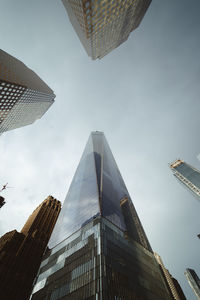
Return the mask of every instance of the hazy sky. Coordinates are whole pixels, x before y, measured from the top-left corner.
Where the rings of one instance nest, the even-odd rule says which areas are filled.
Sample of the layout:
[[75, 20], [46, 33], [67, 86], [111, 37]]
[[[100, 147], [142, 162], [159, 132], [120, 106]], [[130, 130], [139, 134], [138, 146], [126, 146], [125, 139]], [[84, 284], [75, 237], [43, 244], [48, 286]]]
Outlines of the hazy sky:
[[38, 74], [54, 91], [56, 95], [55, 102], [43, 118], [32, 125], [5, 133], [0, 138], [0, 185], [7, 183], [12, 187], [2, 193], [7, 202], [0, 212], [0, 235], [15, 228], [20, 231], [30, 213], [50, 194], [63, 202], [90, 132], [94, 130], [103, 131], [106, 136], [154, 251], [161, 255], [165, 265], [180, 283], [188, 300], [196, 299], [183, 274], [186, 267], [194, 268], [200, 277], [200, 240], [196, 237], [200, 230], [200, 203], [187, 190], [183, 188], [173, 176], [168, 163], [180, 157], [200, 170], [200, 163], [197, 157], [200, 151], [199, 129], [200, 125], [200, 15], [200, 0], [153, 0], [139, 28], [131, 34], [128, 40], [101, 60], [93, 61], [88, 57], [69, 21], [61, 0], [1, 0], [0, 13], [0, 48], [19, 59]]

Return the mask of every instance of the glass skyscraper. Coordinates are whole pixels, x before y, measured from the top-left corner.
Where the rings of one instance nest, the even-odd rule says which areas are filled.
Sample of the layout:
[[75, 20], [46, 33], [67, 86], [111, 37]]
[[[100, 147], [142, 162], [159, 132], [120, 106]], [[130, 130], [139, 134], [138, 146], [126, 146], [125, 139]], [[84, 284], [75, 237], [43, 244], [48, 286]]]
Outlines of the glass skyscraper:
[[44, 256], [32, 295], [32, 300], [41, 299], [49, 300], [63, 299], [111, 300], [150, 299], [154, 300], [171, 298], [145, 233], [126, 187], [110, 149], [103, 133], [99, 132], [93, 132], [89, 139], [73, 179], [49, 244], [51, 250]]
[[198, 276], [194, 270], [192, 269], [187, 268], [185, 272], [184, 273], [187, 279], [189, 284], [194, 292], [198, 300], [199, 298], [200, 300], [200, 280]]
[[49, 108], [54, 102], [55, 96], [53, 92], [41, 78], [24, 64], [19, 60], [0, 49], [0, 134], [4, 132], [24, 126], [32, 123], [43, 116], [43, 115]]
[[190, 165], [186, 163], [182, 160], [179, 159], [174, 162], [170, 164], [170, 167], [173, 172], [174, 176], [185, 186], [192, 191], [195, 196], [200, 200], [200, 171], [196, 169]]
[[146, 12], [152, 0], [120, 0], [116, 1], [108, 0], [62, 0], [63, 3], [66, 9], [70, 20], [75, 30], [87, 53], [92, 59], [102, 58], [103, 57], [128, 39], [130, 33], [138, 27]]

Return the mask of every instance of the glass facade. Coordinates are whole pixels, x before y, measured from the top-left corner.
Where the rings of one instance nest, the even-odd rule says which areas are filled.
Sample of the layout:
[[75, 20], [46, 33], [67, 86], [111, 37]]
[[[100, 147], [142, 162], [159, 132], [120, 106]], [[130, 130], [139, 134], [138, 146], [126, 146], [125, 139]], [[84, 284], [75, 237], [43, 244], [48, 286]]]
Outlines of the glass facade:
[[198, 299], [200, 299], [200, 280], [196, 273], [193, 269], [188, 269], [190, 268], [186, 269], [185, 273], [184, 273], [188, 281], [188, 283], [189, 283], [197, 298]]
[[171, 299], [166, 285], [152, 251], [138, 216], [104, 135], [102, 132], [92, 132], [89, 139], [73, 179], [52, 236], [49, 250], [42, 261], [32, 294], [32, 300], [113, 300], [166, 300]]
[[200, 201], [200, 171], [198, 170], [186, 163], [182, 160], [177, 160], [170, 165], [170, 166], [172, 170], [175, 177], [189, 189], [197, 196]]
[[124, 220], [124, 213], [120, 201], [126, 197], [131, 205], [132, 212], [135, 216], [132, 223], [132, 228], [135, 232], [132, 236], [136, 241], [140, 242], [142, 240], [136, 237], [136, 233], [143, 235], [143, 240], [147, 240], [146, 245], [149, 244], [143, 229], [131, 200], [124, 182], [116, 163], [105, 137], [102, 132], [92, 132], [87, 143], [83, 154], [71, 184], [58, 220], [48, 246], [53, 247], [69, 236], [97, 216], [100, 215], [108, 219], [114, 224], [124, 231], [128, 230]]
[[102, 216], [108, 219], [122, 229], [125, 230], [124, 217], [123, 217], [120, 205], [120, 201], [124, 196], [128, 195], [128, 192], [118, 168], [111, 151], [103, 133], [99, 132], [92, 133], [93, 145], [93, 151], [95, 159], [95, 163], [100, 201], [101, 213]]
[[90, 137], [83, 154], [71, 184], [60, 214], [49, 243], [50, 247], [54, 246], [83, 226], [87, 222], [97, 215], [100, 214], [99, 197], [97, 182], [95, 163], [93, 151], [93, 146], [92, 135]]
[[123, 232], [109, 221], [101, 217], [98, 217], [89, 223], [55, 247], [44, 257], [32, 295], [32, 300], [46, 300], [69, 299], [78, 300], [82, 299], [93, 300], [121, 300], [146, 299], [159, 300], [172, 299], [167, 290], [165, 283], [153, 254], [137, 243], [126, 239]]
[[130, 33], [138, 27], [146, 12], [152, 0], [120, 0], [116, 1], [106, 0], [102, 1], [98, 0], [62, 0], [63, 3], [66, 9], [70, 20], [76, 32], [88, 55], [93, 59], [101, 58], [110, 52], [128, 39]]

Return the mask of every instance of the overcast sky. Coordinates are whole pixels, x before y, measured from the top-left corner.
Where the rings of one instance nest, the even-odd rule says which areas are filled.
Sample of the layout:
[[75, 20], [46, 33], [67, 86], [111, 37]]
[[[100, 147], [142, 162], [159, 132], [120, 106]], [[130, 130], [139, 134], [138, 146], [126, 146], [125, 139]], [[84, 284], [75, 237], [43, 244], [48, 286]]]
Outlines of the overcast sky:
[[141, 220], [153, 249], [161, 256], [166, 267], [180, 283], [188, 300], [196, 299], [183, 274], [187, 267], [194, 268], [200, 277], [200, 240], [196, 237], [200, 230], [200, 204], [173, 176], [168, 164], [179, 157], [200, 170], [200, 161], [196, 158], [200, 151], [199, 129], [200, 125], [200, 12], [200, 0], [153, 0], [139, 28], [131, 34], [128, 40], [101, 60], [93, 61], [88, 57], [69, 21], [61, 0], [1, 0], [0, 13], [0, 48], [19, 59], [38, 74], [54, 91], [56, 95], [55, 102], [42, 119], [29, 126], [4, 133], [0, 138], [0, 185], [7, 183], [12, 187], [2, 193], [7, 202], [0, 212], [0, 234], [15, 229], [20, 230], [31, 213], [48, 195], [52, 195], [63, 202], [89, 135], [92, 130], [99, 130], [104, 132]]

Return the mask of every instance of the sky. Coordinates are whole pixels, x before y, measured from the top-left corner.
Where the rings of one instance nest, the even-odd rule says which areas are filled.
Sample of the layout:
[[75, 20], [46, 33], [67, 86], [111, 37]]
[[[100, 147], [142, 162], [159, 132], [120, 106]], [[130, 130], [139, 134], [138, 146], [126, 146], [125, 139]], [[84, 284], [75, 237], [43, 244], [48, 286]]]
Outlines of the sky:
[[200, 277], [200, 240], [196, 237], [200, 232], [200, 202], [175, 179], [168, 164], [179, 157], [200, 170], [199, 154], [200, 150], [199, 128], [200, 124], [200, 103], [199, 99], [200, 89], [200, 0], [153, 0], [139, 28], [132, 33], [127, 41], [100, 60], [92, 61], [87, 55], [70, 23], [65, 10], [60, 0], [1, 0], [0, 13], [0, 48], [22, 61], [33, 70], [53, 89], [56, 96], [55, 102], [43, 117], [32, 125], [4, 133], [0, 138], [0, 186], [8, 182], [10, 187], [1, 194], [6, 198], [6, 203], [0, 213], [0, 235], [16, 228], [20, 231], [28, 217], [32, 212], [49, 194], [63, 202], [88, 138], [91, 131], [98, 130], [104, 132], [153, 249], [161, 256], [166, 267], [181, 285], [188, 300], [196, 299], [184, 275], [185, 268], [194, 268]]

